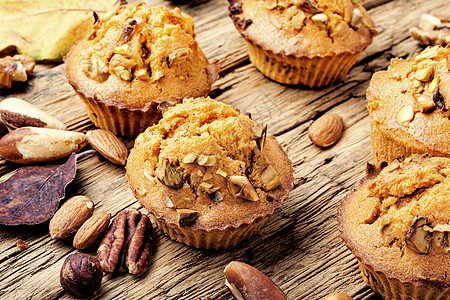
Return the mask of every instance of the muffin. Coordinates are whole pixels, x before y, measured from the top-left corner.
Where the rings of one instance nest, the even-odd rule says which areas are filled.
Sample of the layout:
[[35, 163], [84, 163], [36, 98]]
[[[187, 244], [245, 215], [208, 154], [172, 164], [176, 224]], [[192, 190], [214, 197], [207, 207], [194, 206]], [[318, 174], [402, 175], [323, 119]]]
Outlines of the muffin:
[[387, 70], [374, 73], [367, 90], [368, 108], [371, 119], [371, 137], [372, 153], [375, 164], [379, 166], [383, 162], [389, 162], [397, 158], [403, 158], [415, 153], [419, 154], [428, 153], [434, 156], [450, 156], [450, 122], [449, 118], [450, 98], [450, 49], [437, 46], [426, 48], [422, 53], [408, 59], [393, 59]]
[[274, 137], [249, 118], [230, 106], [215, 101], [209, 98], [191, 98], [165, 111], [162, 119], [137, 137], [134, 148], [130, 152], [126, 167], [129, 184], [136, 197], [149, 213], [160, 229], [172, 239], [197, 248], [218, 249], [231, 247], [254, 234], [282, 204], [293, 187], [293, 170], [291, 162]]
[[360, 186], [341, 203], [338, 216], [339, 229], [344, 242], [358, 260], [362, 275], [368, 285], [385, 299], [402, 299], [441, 300], [450, 299], [450, 277], [447, 272], [450, 268], [450, 246], [449, 242], [450, 222], [450, 158], [432, 157], [425, 154], [417, 154], [402, 161], [395, 160], [380, 172], [369, 174]]
[[89, 36], [76, 44], [65, 58], [67, 79], [86, 105], [90, 118], [95, 125], [119, 135], [134, 137], [161, 118], [160, 104], [164, 101], [172, 105], [180, 102], [182, 98], [206, 96], [209, 92], [211, 85], [217, 78], [218, 67], [214, 64], [210, 64], [195, 40], [193, 19], [176, 8], [172, 10], [162, 7], [151, 7], [143, 3], [121, 5], [116, 11], [107, 15], [101, 20], [97, 17]]
[[300, 84], [310, 87], [319, 87], [328, 85], [342, 78], [350, 69], [358, 57], [371, 43], [376, 32], [373, 22], [364, 8], [358, 1], [344, 0], [340, 1], [320, 0], [282, 0], [275, 1], [257, 0], [229, 0], [229, 7], [230, 15], [237, 29], [246, 41], [251, 62], [266, 76], [280, 83], [293, 85]]

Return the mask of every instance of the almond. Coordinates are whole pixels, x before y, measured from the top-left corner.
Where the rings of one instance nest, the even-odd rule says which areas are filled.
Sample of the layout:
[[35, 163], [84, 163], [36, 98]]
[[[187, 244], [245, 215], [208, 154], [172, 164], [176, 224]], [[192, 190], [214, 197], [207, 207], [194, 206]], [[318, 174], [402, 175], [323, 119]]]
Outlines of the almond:
[[114, 134], [109, 131], [101, 129], [87, 131], [86, 135], [87, 139], [91, 146], [112, 163], [120, 165], [125, 165], [128, 154], [128, 151], [125, 145]]
[[91, 216], [79, 229], [75, 235], [73, 242], [73, 245], [75, 248], [80, 250], [89, 248], [93, 246], [98, 241], [103, 237], [109, 225], [111, 214], [107, 213], [99, 213]]
[[41, 127], [65, 130], [66, 126], [61, 122], [55, 118], [31, 104], [21, 99], [12, 97], [4, 100], [0, 102], [0, 118], [3, 123], [12, 128], [16, 128], [28, 126], [37, 127]]
[[0, 153], [6, 160], [18, 163], [28, 164], [44, 162], [56, 160], [67, 156], [77, 151], [86, 145], [86, 136], [82, 133], [55, 129], [31, 127], [22, 127], [11, 132], [4, 136], [0, 141]]
[[310, 126], [308, 131], [310, 140], [316, 145], [322, 147], [328, 147], [332, 145], [338, 141], [341, 136], [343, 132], [344, 127], [344, 123], [342, 117], [333, 113], [329, 113], [324, 115], [319, 118]]
[[49, 230], [50, 234], [53, 239], [63, 239], [68, 237], [76, 233], [76, 232], [88, 218], [90, 218], [93, 212], [94, 208], [94, 203], [89, 198], [80, 195], [72, 197], [66, 201], [54, 215], [50, 222], [49, 226]]

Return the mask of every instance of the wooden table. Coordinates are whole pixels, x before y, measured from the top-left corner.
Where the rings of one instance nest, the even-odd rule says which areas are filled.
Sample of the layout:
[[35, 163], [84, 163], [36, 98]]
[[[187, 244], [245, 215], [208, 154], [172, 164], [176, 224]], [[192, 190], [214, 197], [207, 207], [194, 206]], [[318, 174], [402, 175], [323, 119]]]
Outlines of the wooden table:
[[[366, 107], [365, 92], [372, 74], [387, 67], [392, 57], [409, 57], [423, 48], [409, 36], [409, 28], [418, 25], [421, 13], [434, 12], [450, 15], [450, 6], [448, 0], [366, 0], [364, 4], [372, 17], [379, 32], [373, 43], [363, 54], [344, 80], [326, 88], [314, 90], [281, 85], [268, 79], [258, 72], [248, 59], [246, 47], [228, 15], [227, 0], [210, 0], [181, 5], [181, 9], [192, 15], [196, 24], [197, 41], [210, 60], [218, 59], [221, 67], [220, 79], [213, 86], [211, 97], [252, 114], [254, 120], [268, 124], [269, 132], [275, 135], [288, 154], [295, 168], [295, 184], [290, 196], [257, 235], [232, 249], [220, 251], [197, 250], [170, 240], [156, 229], [154, 252], [150, 269], [142, 275], [112, 274], [104, 276], [101, 289], [93, 299], [192, 299], [198, 298], [233, 299], [232, 295], [224, 284], [223, 268], [233, 259], [251, 264], [266, 274], [292, 299], [320, 299], [332, 292], [344, 292], [357, 299], [379, 299], [365, 284], [359, 272], [356, 260], [340, 239], [336, 219], [338, 204], [364, 175], [366, 163], [371, 161], [369, 116]], [[72, 239], [59, 241], [50, 239], [47, 223], [38, 226], [0, 227], [0, 299], [71, 299], [59, 285], [59, 271], [66, 256], [77, 251], [72, 246]], [[1, 92], [0, 99], [14, 95], [30, 102], [65, 122], [70, 130], [84, 132], [95, 127], [88, 118], [84, 105], [66, 81], [63, 72], [63, 65], [38, 65], [31, 81], [25, 88]], [[109, 212], [114, 216], [126, 207], [140, 207], [129, 189], [124, 169], [92, 155], [79, 161], [77, 177], [66, 192], [68, 196], [79, 194], [86, 195], [94, 201], [96, 212]], [[326, 112], [333, 112], [342, 116], [345, 123], [345, 134], [336, 145], [328, 149], [320, 149], [310, 142], [307, 131], [313, 121]], [[7, 175], [19, 166], [4, 161], [0, 168], [0, 176]], [[18, 238], [23, 240], [31, 246], [21, 253], [16, 245]], [[171, 2], [156, 0], [152, 4], [173, 7]], [[124, 140], [131, 149], [133, 140]]]

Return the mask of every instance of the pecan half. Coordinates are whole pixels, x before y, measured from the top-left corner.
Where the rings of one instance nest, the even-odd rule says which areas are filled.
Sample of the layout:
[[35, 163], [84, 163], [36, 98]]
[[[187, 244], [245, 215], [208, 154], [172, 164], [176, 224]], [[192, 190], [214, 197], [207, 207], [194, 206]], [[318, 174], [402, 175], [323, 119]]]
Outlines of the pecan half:
[[147, 215], [141, 213], [135, 209], [128, 209], [121, 212], [115, 217], [109, 230], [103, 239], [97, 252], [98, 258], [102, 268], [107, 274], [115, 271], [124, 272], [135, 274], [143, 272], [149, 267], [150, 259], [152, 252], [152, 241], [153, 227]]

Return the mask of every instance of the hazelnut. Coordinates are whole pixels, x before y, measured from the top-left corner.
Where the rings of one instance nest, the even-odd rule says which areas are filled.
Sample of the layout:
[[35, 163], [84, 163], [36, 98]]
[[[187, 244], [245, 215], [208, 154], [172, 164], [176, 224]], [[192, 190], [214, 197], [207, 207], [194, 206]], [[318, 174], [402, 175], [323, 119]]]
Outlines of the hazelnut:
[[97, 258], [83, 253], [76, 253], [68, 256], [63, 264], [60, 274], [60, 283], [64, 290], [71, 295], [78, 298], [86, 298], [95, 294], [100, 288], [103, 275], [103, 272], [101, 268], [100, 263]]

